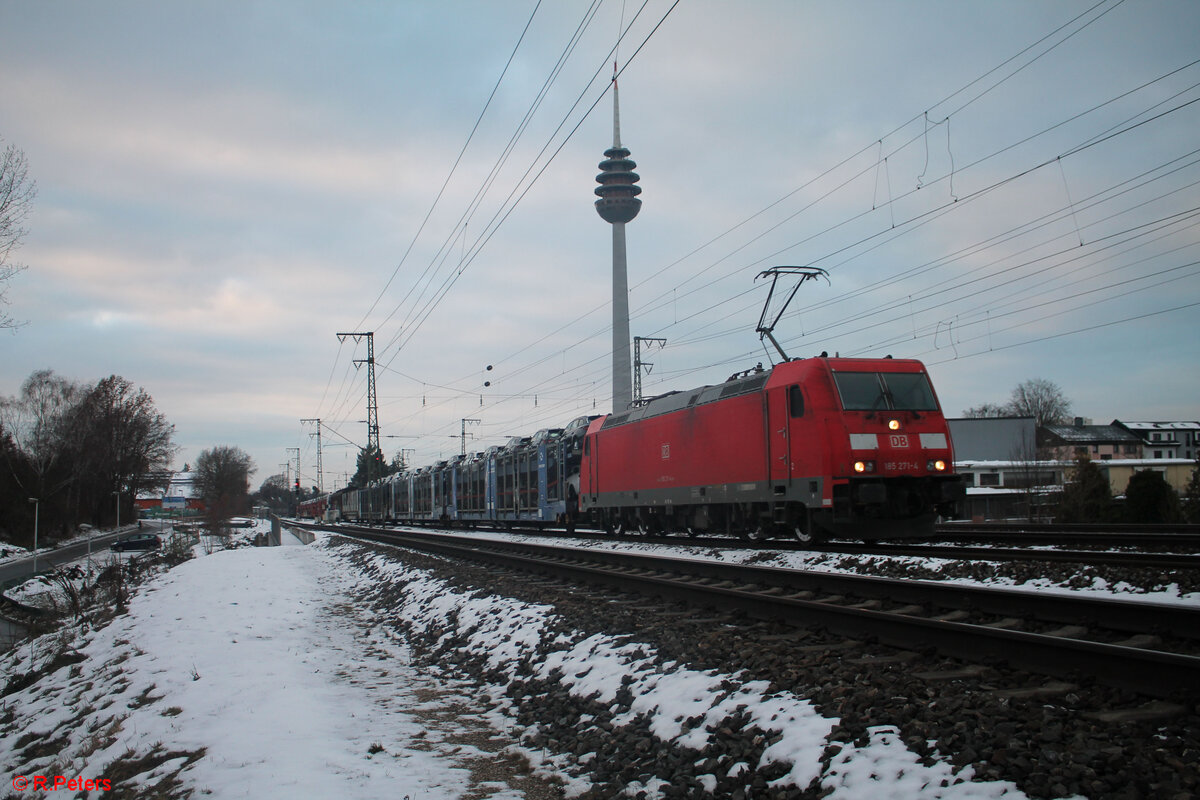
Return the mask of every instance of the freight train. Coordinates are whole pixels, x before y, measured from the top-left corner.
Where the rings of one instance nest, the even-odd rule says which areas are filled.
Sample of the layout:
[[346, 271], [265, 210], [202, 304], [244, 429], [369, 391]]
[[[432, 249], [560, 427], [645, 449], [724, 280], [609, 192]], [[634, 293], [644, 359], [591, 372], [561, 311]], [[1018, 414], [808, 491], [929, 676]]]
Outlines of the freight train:
[[547, 429], [487, 450], [398, 474], [365, 488], [346, 490], [301, 504], [301, 515], [331, 520], [425, 524], [590, 527], [614, 533], [715, 533], [762, 539], [781, 536], [808, 541], [840, 536], [875, 539], [929, 534], [936, 517], [950, 517], [966, 491], [953, 469], [953, 450], [949, 430], [924, 366], [917, 360], [837, 358], [823, 355], [737, 373], [722, 384], [666, 394], [620, 413], [576, 419], [563, 429]]

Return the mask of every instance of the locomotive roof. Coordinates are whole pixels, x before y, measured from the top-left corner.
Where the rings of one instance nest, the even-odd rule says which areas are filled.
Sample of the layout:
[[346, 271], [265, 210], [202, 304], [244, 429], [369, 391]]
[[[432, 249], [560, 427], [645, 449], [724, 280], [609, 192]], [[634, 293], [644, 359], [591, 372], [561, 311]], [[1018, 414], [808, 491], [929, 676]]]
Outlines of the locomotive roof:
[[721, 384], [704, 386], [691, 390], [670, 392], [651, 399], [643, 405], [618, 414], [611, 414], [603, 423], [603, 428], [615, 427], [629, 422], [673, 412], [689, 407], [762, 390], [776, 370], [796, 365], [819, 363], [833, 371], [872, 371], [923, 372], [925, 368], [921, 362], [910, 359], [875, 358], [865, 359], [820, 356], [808, 359], [796, 359], [765, 369], [760, 366], [734, 375]]

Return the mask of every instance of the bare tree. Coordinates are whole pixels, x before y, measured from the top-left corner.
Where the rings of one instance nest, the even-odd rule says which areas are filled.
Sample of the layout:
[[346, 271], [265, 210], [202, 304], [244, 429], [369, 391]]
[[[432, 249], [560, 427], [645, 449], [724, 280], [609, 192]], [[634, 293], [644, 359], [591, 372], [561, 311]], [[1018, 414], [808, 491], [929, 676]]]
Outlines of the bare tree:
[[116, 375], [87, 387], [41, 369], [27, 378], [18, 397], [0, 398], [0, 430], [6, 439], [0, 447], [0, 465], [14, 484], [0, 498], [0, 519], [26, 505], [28, 498], [38, 498], [44, 531], [58, 526], [64, 534], [81, 520], [99, 524], [112, 519], [120, 502], [124, 519], [131, 519], [135, 495], [141, 490], [165, 485], [166, 469], [176, 450], [171, 440], [175, 429], [155, 407], [149, 394]]
[[134, 389], [133, 384], [125, 378], [113, 375], [98, 382], [76, 407], [73, 439], [77, 447], [77, 460], [81, 468], [81, 478], [77, 481], [81, 510], [90, 514], [98, 525], [119, 502], [123, 509], [122, 518], [131, 519], [134, 497], [144, 489], [165, 488], [168, 467], [177, 449], [173, 443], [174, 427], [154, 405], [152, 397], [142, 388]]
[[36, 195], [36, 183], [28, 179], [26, 158], [23, 152], [10, 144], [0, 157], [0, 329], [17, 327], [20, 323], [15, 322], [2, 308], [9, 304], [6, 296], [9, 280], [26, 267], [10, 262], [13, 251], [18, 248], [27, 232], [23, 225]]
[[[85, 387], [54, 374], [51, 370], [38, 370], [25, 380], [19, 394], [13, 397], [0, 397], [0, 427], [6, 438], [5, 446], [0, 447], [0, 469], [4, 470], [4, 480], [0, 482], [0, 524], [11, 529], [24, 514], [28, 498], [37, 498], [42, 530], [67, 532], [75, 521], [76, 513], [65, 490], [73, 483], [78, 473], [78, 464], [69, 455], [72, 450], [70, 429], [73, 410], [86, 391]], [[18, 529], [23, 530], [28, 526], [21, 524]]]
[[1013, 416], [1029, 416], [1035, 418], [1035, 423], [1039, 428], [1049, 424], [1061, 424], [1070, 421], [1072, 404], [1065, 396], [1061, 388], [1051, 381], [1039, 378], [1027, 380], [1015, 387], [1007, 407]]
[[981, 405], [963, 410], [963, 417], [968, 418], [992, 418], [1009, 416], [1009, 412], [1006, 406], [993, 403], [983, 403]]
[[196, 461], [194, 486], [207, 507], [210, 518], [219, 520], [246, 510], [249, 491], [249, 477], [255, 470], [251, 457], [239, 448], [230, 446], [218, 446], [202, 452]]

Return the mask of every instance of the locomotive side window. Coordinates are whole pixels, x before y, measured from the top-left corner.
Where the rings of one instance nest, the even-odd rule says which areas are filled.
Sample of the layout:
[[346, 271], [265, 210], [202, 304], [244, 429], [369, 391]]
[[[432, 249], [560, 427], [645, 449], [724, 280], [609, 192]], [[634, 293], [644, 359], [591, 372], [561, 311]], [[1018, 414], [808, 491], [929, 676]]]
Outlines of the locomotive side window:
[[803, 416], [804, 412], [804, 399], [799, 385], [791, 385], [788, 390], [788, 399], [789, 413], [791, 417], [795, 418]]

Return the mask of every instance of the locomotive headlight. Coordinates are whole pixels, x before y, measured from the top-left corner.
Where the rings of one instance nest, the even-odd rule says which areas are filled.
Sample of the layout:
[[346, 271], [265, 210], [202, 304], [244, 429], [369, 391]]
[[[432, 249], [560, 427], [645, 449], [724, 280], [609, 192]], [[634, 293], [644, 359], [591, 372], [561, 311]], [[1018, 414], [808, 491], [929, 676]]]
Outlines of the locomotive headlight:
[[896, 419], [890, 419], [887, 424], [889, 430], [896, 431], [900, 430], [900, 421]]
[[857, 473], [863, 473], [874, 472], [875, 464], [873, 461], [856, 461], [853, 466], [854, 471]]
[[946, 461], [939, 459], [937, 460], [929, 460], [927, 463], [927, 470], [931, 471], [942, 472], [946, 470], [947, 466]]

